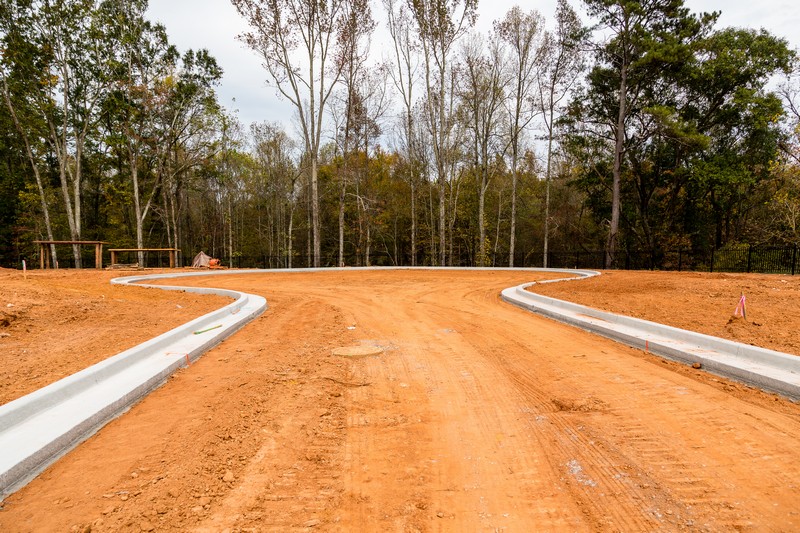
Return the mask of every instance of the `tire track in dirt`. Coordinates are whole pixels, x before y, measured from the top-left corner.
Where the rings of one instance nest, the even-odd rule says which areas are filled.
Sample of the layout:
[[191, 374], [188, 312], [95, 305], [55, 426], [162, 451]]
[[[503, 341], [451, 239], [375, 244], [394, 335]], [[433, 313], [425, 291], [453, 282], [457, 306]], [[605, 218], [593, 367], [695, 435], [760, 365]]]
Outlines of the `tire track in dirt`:
[[[697, 443], [691, 440], [665, 443], [664, 428], [657, 426], [671, 416], [669, 427], [679, 424], [684, 432], [691, 435], [693, 429], [711, 427], [713, 433], [724, 436], [736, 433], [740, 436], [749, 434], [714, 413], [700, 411], [685, 387], [675, 387], [675, 375], [667, 374], [667, 379], [660, 375], [654, 381], [632, 380], [634, 387], [619, 394], [606, 396], [615, 389], [603, 383], [604, 387], [587, 387], [592, 381], [568, 383], [574, 399], [553, 397], [552, 401], [561, 413], [545, 415], [558, 427], [557, 433], [568, 432], [570, 439], [559, 439], [571, 449], [571, 439], [591, 466], [610, 471], [615, 479], [631, 478], [630, 472], [620, 471], [620, 467], [629, 470], [632, 464], [639, 489], [626, 482], [624, 489], [633, 499], [652, 504], [648, 512], [660, 520], [689, 527], [696, 523], [691, 507], [699, 502], [714, 509], [713, 516], [704, 516], [704, 522], [710, 522], [712, 527], [739, 528], [751, 523], [741, 517], [726, 485], [718, 482], [719, 472], [704, 468], [709, 456], [696, 455]], [[646, 392], [648, 388], [657, 390], [662, 400], [645, 418], [646, 424], [639, 424], [634, 411], [634, 420], [629, 420], [632, 410], [626, 407], [635, 392]], [[525, 371], [525, 364], [515, 364], [509, 359], [495, 357], [499, 364], [512, 366], [508, 373], [524, 389], [531, 393], [533, 376]], [[603, 431], [594, 431], [595, 421], [607, 417], [606, 413], [613, 415], [620, 443], [608, 438], [609, 427], [603, 423]], [[745, 453], [745, 458], [759, 455], [757, 439], [733, 439], [733, 444], [751, 453]], [[594, 376], [602, 376], [618, 370], [607, 359], [594, 361]], [[534, 399], [546, 410], [547, 397], [542, 397], [538, 391], [533, 391]], [[755, 473], [751, 467], [740, 471], [738, 479], [747, 479]], [[600, 502], [599, 508], [608, 509], [611, 502], [604, 503], [596, 494], [587, 500]], [[591, 469], [581, 463], [581, 473], [585, 470], [588, 480], [598, 481], [591, 473]], [[562, 353], [567, 357], [578, 343], [576, 338]], [[497, 344], [496, 340], [483, 337], [474, 344]], [[783, 463], [777, 463], [778, 477], [785, 478]], [[568, 426], [558, 422], [565, 417], [577, 419]], [[698, 465], [711, 472], [707, 475], [697, 475]], [[677, 389], [677, 397], [672, 394], [658, 389]], [[607, 392], [597, 399], [597, 390]], [[740, 464], [749, 465], [752, 461], [742, 460]], [[785, 485], [791, 487], [790, 474]], [[594, 403], [605, 407], [595, 410]], [[585, 354], [578, 354], [579, 359], [585, 359]]]
[[[606, 524], [624, 530], [636, 530], [651, 529], [655, 524], [641, 513], [634, 499], [620, 497], [613, 506], [606, 506], [598, 494], [629, 494], [631, 487], [621, 487], [619, 481], [620, 477], [614, 459], [597, 452], [593, 442], [588, 441], [577, 426], [572, 425], [567, 417], [553, 415], [559, 410], [549, 398], [542, 396], [538, 386], [542, 377], [534, 374], [534, 366], [524, 369], [517, 381], [528, 391], [528, 401], [524, 404], [533, 416], [537, 447], [547, 449], [552, 477], [559, 480], [580, 507], [589, 524], [595, 526]], [[472, 312], [460, 314], [461, 322], [470, 326], [463, 329], [469, 338], [465, 343], [478, 349], [476, 356], [495, 361], [514, 344], [507, 335], [515, 333], [512, 328], [501, 334], [498, 328], [491, 328], [493, 335], [482, 334], [480, 324], [472, 321], [479, 317], [485, 317], [490, 310], [479, 308], [476, 312], [477, 302]], [[517, 401], [524, 402], [525, 395], [521, 395]]]
[[[215, 512], [200, 524], [194, 531], [241, 530], [267, 523], [276, 531], [299, 529], [321, 522], [337, 507], [343, 491], [341, 477], [338, 473], [342, 460], [341, 451], [345, 433], [345, 409], [341, 402], [345, 371], [343, 362], [335, 365], [327, 364], [319, 373], [310, 375], [297, 366], [287, 366], [276, 371], [272, 379], [287, 391], [272, 403], [273, 418], [260, 428], [262, 439], [260, 448], [249, 460], [245, 471], [240, 474], [242, 481], [221, 502]], [[317, 322], [323, 325], [322, 315], [339, 316], [335, 308], [320, 305], [312, 299], [295, 297], [288, 313], [270, 327], [285, 331], [299, 323]], [[297, 357], [308, 357], [306, 345], [301, 349], [285, 343], [281, 350], [297, 350]], [[292, 411], [293, 417], [275, 416]], [[298, 405], [314, 406], [306, 409], [297, 409]], [[339, 329], [341, 322], [335, 321], [333, 328]]]
[[[617, 449], [591, 433], [592, 420], [611, 413], [609, 405], [591, 392], [573, 386], [566, 393], [562, 390], [555, 394], [537, 386], [551, 381], [558, 382], [561, 378], [548, 375], [540, 362], [534, 373], [529, 365], [515, 365], [513, 370], [505, 369], [510, 380], [514, 382], [527, 400], [527, 412], [533, 415], [532, 423], [540, 435], [541, 445], [549, 448], [552, 467], [566, 479], [572, 493], [595, 523], [624, 530], [651, 529], [659, 525], [659, 510], [642, 508], [642, 502], [656, 499], [661, 507], [667, 506], [672, 516], [675, 505], [666, 495], [645, 490], [633, 480], [642, 477], [642, 473], [635, 474], [633, 479], [630, 474], [632, 461]], [[503, 360], [502, 352], [494, 350], [488, 355], [496, 362]], [[644, 488], [653, 487], [652, 483], [643, 483]], [[508, 339], [510, 344], [518, 344], [512, 339]], [[487, 344], [485, 339], [477, 344]], [[510, 350], [512, 354], [521, 350]]]
[[[540, 464], [548, 465], [542, 453], [527, 446], [530, 429], [517, 423], [518, 410], [514, 402], [506, 398], [504, 384], [480, 359], [474, 357], [474, 348], [465, 344], [459, 332], [452, 328], [453, 319], [435, 314], [437, 303], [427, 304], [431, 300], [440, 300], [431, 286], [427, 291], [415, 291], [409, 296], [373, 310], [373, 315], [381, 317], [380, 324], [405, 324], [406, 333], [400, 338], [391, 338], [398, 349], [381, 358], [382, 364], [367, 362], [371, 369], [370, 380], [375, 385], [381, 367], [391, 367], [385, 373], [387, 379], [400, 382], [401, 388], [413, 399], [425, 398], [427, 407], [419, 411], [430, 419], [423, 427], [425, 436], [414, 435], [419, 463], [428, 457], [425, 469], [433, 480], [452, 480], [444, 485], [429, 482], [425, 496], [430, 502], [418, 501], [414, 504], [421, 513], [432, 524], [455, 530], [475, 528], [484, 529], [515, 530], [534, 522], [546, 528], [581, 527], [570, 512], [571, 502], [544, 494], [552, 491]], [[365, 441], [375, 447], [388, 436], [371, 432], [359, 439], [357, 445], [363, 449]], [[419, 523], [409, 518], [406, 525], [418, 527]], [[410, 490], [406, 497], [422, 495]], [[375, 307], [375, 301], [363, 304]], [[395, 363], [400, 357], [405, 363]], [[395, 520], [394, 527], [403, 524]]]

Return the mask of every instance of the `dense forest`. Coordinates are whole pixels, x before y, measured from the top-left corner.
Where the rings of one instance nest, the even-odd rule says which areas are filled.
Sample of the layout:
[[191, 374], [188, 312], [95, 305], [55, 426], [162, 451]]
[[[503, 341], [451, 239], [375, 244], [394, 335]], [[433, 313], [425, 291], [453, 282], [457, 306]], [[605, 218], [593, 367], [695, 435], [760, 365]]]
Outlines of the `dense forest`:
[[[494, 22], [491, 33], [475, 32], [477, 0], [326, 0], [231, 0], [250, 29], [239, 38], [263, 60], [265, 80], [295, 112], [292, 129], [271, 122], [244, 124], [219, 102], [217, 90], [223, 71], [208, 50], [177, 50], [164, 27], [146, 19], [147, 0], [6, 0], [0, 4], [0, 265], [16, 268], [39, 261], [36, 240], [101, 240], [119, 247], [178, 247], [186, 264], [200, 249], [232, 266], [287, 267], [354, 265], [546, 266], [554, 253], [601, 252], [606, 267], [620, 266], [622, 252], [638, 251], [655, 258], [680, 249], [689, 257], [743, 245], [798, 247], [800, 240], [800, 72], [788, 42], [763, 30], [717, 27], [718, 13], [692, 13], [678, 0], [560, 0], [554, 14], [514, 8]], [[51, 258], [66, 267], [87, 262], [79, 248], [55, 247]], [[387, 37], [388, 49], [370, 49], [376, 31]]]

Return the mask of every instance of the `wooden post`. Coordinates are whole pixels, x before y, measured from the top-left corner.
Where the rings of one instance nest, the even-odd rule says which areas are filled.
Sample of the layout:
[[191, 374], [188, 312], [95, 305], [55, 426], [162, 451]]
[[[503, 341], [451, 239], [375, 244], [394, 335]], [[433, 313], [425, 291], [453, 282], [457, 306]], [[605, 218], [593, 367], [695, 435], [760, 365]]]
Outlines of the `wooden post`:
[[101, 243], [96, 243], [95, 248], [95, 255], [96, 253], [95, 262], [95, 268], [99, 270], [100, 269], [102, 269], [102, 249], [103, 247]]
[[169, 252], [170, 268], [175, 268], [176, 258], [176, 250], [172, 248]]
[[46, 251], [46, 247], [44, 244], [40, 243], [40, 269], [45, 269], [47, 264], [46, 258], [45, 255]]

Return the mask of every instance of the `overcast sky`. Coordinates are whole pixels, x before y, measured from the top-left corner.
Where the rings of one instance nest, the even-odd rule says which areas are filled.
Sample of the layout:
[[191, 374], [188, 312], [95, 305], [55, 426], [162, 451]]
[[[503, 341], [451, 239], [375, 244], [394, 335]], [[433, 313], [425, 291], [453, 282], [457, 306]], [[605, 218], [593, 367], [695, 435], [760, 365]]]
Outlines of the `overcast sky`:
[[[293, 111], [289, 104], [275, 96], [275, 89], [266, 85], [267, 75], [255, 53], [236, 40], [237, 35], [248, 29], [228, 0], [150, 0], [149, 19], [165, 24], [170, 39], [182, 52], [188, 49], [207, 48], [225, 71], [218, 91], [220, 102], [229, 109], [238, 110], [239, 119], [246, 125], [252, 122], [270, 121], [283, 123], [290, 134], [293, 130], [292, 121]], [[722, 11], [717, 27], [733, 26], [738, 27], [764, 28], [776, 35], [787, 39], [793, 48], [800, 48], [800, 8], [794, 0], [687, 0], [685, 5], [695, 12]], [[501, 17], [515, 4], [527, 10], [535, 8], [549, 21], [554, 15], [557, 0], [542, 0], [538, 2], [522, 2], [511, 0], [480, 0], [478, 29], [485, 31], [491, 28], [492, 21]], [[380, 45], [380, 37], [373, 39], [373, 48]], [[571, 4], [580, 10], [581, 3], [576, 0]], [[379, 31], [385, 27], [385, 22], [379, 19]]]

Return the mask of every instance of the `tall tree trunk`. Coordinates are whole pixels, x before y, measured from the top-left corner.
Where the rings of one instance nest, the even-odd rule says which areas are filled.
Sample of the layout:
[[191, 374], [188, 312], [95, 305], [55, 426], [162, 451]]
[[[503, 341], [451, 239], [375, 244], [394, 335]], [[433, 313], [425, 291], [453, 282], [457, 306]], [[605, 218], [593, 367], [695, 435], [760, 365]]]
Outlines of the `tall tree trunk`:
[[512, 177], [511, 206], [510, 222], [509, 253], [509, 267], [514, 267], [514, 261], [516, 238], [517, 199], [517, 182], [518, 178], [517, 163], [517, 151], [516, 146], [512, 146], [512, 167], [511, 171]]
[[498, 209], [496, 223], [496, 229], [494, 243], [492, 266], [496, 266], [497, 264], [499, 242], [500, 240], [500, 233], [502, 210], [502, 189], [501, 189], [498, 196]]
[[339, 198], [338, 227], [339, 226], [339, 242], [338, 267], [345, 267], [344, 252], [344, 235], [345, 213], [346, 184], [343, 178], [341, 184]]
[[440, 230], [439, 235], [439, 262], [440, 266], [446, 266], [446, 194], [444, 173], [442, 170], [439, 180], [439, 226]]
[[[77, 229], [74, 222], [74, 215], [67, 177], [66, 161], [59, 161], [59, 173], [62, 195], [65, 205], [65, 209], [67, 217], [69, 230], [70, 230], [70, 239], [74, 241], [78, 240], [78, 236]], [[80, 254], [77, 246], [73, 245], [73, 253], [76, 268], [80, 268]]]
[[393, 221], [393, 257], [392, 262], [396, 267], [399, 263], [400, 257], [399, 258], [398, 239], [398, 220], [399, 216], [396, 212]]
[[311, 182], [311, 211], [312, 225], [313, 247], [313, 266], [318, 269], [321, 265], [321, 246], [319, 202], [318, 179], [318, 163], [316, 154], [312, 155]]
[[439, 194], [440, 207], [439, 212], [439, 224], [440, 228], [439, 243], [439, 260], [440, 266], [446, 266], [446, 238], [447, 234], [446, 229], [446, 205], [447, 159], [444, 154], [448, 151], [445, 144], [449, 136], [446, 131], [447, 121], [445, 117], [445, 105], [446, 69], [443, 61], [439, 69], [439, 91], [438, 100], [439, 108], [436, 120], [435, 137], [437, 145], [435, 151], [438, 172]]
[[[178, 255], [179, 263], [182, 262], [182, 258], [183, 240], [180, 221], [180, 216], [182, 209], [181, 199], [182, 189], [182, 181], [180, 176], [172, 176], [175, 182], [171, 205], [174, 242], [174, 247], [178, 249]], [[189, 216], [188, 209], [185, 217], [187, 222], [186, 227], [188, 227]], [[171, 175], [171, 171], [166, 175]]]
[[[82, 176], [82, 163], [84, 139], [80, 133], [76, 132], [75, 135], [76, 140], [75, 169], [72, 179], [74, 205], [73, 212], [75, 219], [75, 233], [74, 240], [82, 240], [82, 192], [81, 188]], [[81, 268], [82, 264], [80, 250], [80, 246], [74, 245], [73, 248], [76, 261], [76, 268]]]
[[[143, 222], [144, 216], [142, 212], [141, 205], [138, 175], [138, 163], [134, 152], [129, 145], [128, 149], [130, 170], [133, 187], [134, 210], [136, 227], [136, 248], [144, 248], [143, 229]], [[140, 251], [137, 254], [138, 264], [140, 268], [144, 267], [144, 252]]]
[[[72, 200], [70, 195], [68, 177], [67, 160], [68, 156], [66, 139], [61, 139], [58, 134], [55, 125], [52, 121], [48, 121], [49, 129], [59, 168], [59, 177], [62, 195], [64, 201], [71, 241], [78, 240], [78, 236], [73, 209]], [[73, 246], [73, 253], [76, 267], [80, 267], [80, 254], [77, 246]], [[66, 112], [63, 127], [66, 132]]]
[[605, 260], [605, 268], [609, 269], [613, 267], [616, 253], [620, 214], [620, 195], [621, 169], [624, 146], [627, 97], [627, 74], [628, 64], [624, 59], [621, 68], [619, 95], [619, 112], [616, 126], [615, 139], [615, 147], [613, 169], [612, 198], [612, 211]]
[[172, 231], [172, 227], [170, 217], [169, 203], [167, 197], [166, 187], [163, 187], [161, 191], [161, 199], [163, 211], [163, 220], [167, 236], [168, 247], [174, 247], [174, 236]]
[[365, 256], [365, 266], [371, 266], [371, 235], [370, 231], [371, 229], [370, 224], [368, 219], [366, 222], [366, 233]]
[[312, 252], [311, 235], [311, 216], [308, 210], [310, 206], [307, 205], [306, 218], [306, 242], [305, 257], [305, 261], [304, 268], [310, 268], [312, 265], [311, 250]]
[[438, 252], [437, 254], [437, 242], [436, 237], [437, 233], [436, 228], [436, 211], [434, 206], [433, 193], [433, 188], [429, 186], [428, 188], [429, 194], [429, 231], [431, 251], [430, 252], [430, 265], [434, 267], [437, 263]]
[[[551, 170], [552, 148], [552, 131], [548, 136], [548, 145], [546, 169], [545, 202], [544, 230], [543, 255], [543, 268], [548, 268], [549, 242], [550, 202], [550, 188]], [[551, 109], [551, 129], [552, 127], [552, 107]]]
[[228, 212], [227, 216], [228, 226], [228, 247], [229, 265], [232, 269], [234, 267], [233, 260], [233, 244], [234, 222], [232, 210], [232, 203], [230, 198], [230, 194], [228, 194]]
[[479, 230], [479, 237], [480, 241], [479, 246], [479, 251], [478, 266], [482, 267], [486, 267], [486, 232], [485, 209], [485, 202], [486, 190], [488, 185], [485, 175], [485, 169], [481, 168], [481, 178], [479, 194], [478, 216]]
[[451, 215], [449, 218], [448, 229], [449, 237], [449, 260], [447, 265], [454, 266], [453, 257], [454, 259], [454, 240], [453, 236], [454, 232], [454, 227], [457, 217], [457, 208], [460, 189], [460, 178], [454, 182], [456, 183], [451, 182], [451, 187], [455, 186], [455, 191], [451, 193]]
[[293, 224], [294, 206], [293, 204], [289, 211], [289, 216], [287, 238], [287, 268], [292, 270], [293, 246]]
[[[47, 120], [53, 147], [59, 167], [59, 176], [71, 240], [75, 241], [79, 240], [80, 234], [79, 228], [76, 224], [76, 216], [70, 191], [70, 182], [69, 177], [71, 173], [68, 168], [69, 163], [68, 136], [69, 126], [68, 122], [69, 112], [68, 106], [69, 100], [68, 88], [69, 73], [64, 65], [60, 71], [64, 81], [61, 94], [63, 105], [61, 125], [62, 136], [58, 132], [55, 124], [49, 117]], [[76, 245], [72, 245], [76, 268], [80, 268], [80, 248]], [[75, 198], [77, 204], [80, 200], [80, 187], [75, 189], [78, 194]], [[72, 181], [73, 186], [76, 181], [73, 176]]]
[[411, 189], [411, 266], [416, 266], [417, 259], [416, 234], [416, 190], [414, 178], [412, 176]]
[[[25, 146], [27, 156], [33, 172], [35, 179], [42, 209], [48, 241], [54, 240], [50, 218], [49, 209], [38, 165], [32, 151], [27, 132], [21, 125], [15, 110], [11, 101], [6, 79], [3, 76], [3, 95], [16, 129], [22, 138]], [[57, 264], [57, 258], [55, 245], [50, 244], [50, 251], [53, 269]]]
[[177, 248], [181, 248], [181, 242], [179, 238], [179, 224], [177, 208], [176, 207], [177, 199], [175, 196], [171, 196], [169, 203], [169, 213], [167, 223], [171, 225], [172, 229], [173, 241], [173, 247]]

